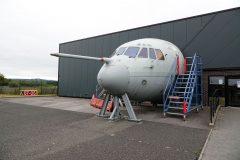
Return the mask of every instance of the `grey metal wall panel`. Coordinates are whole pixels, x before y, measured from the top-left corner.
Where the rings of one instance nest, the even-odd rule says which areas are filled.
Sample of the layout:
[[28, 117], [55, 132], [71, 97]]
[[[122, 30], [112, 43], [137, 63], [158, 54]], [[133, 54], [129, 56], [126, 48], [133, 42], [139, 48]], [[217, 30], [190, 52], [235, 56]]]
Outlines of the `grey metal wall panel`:
[[[210, 40], [210, 42], [215, 42], [213, 43], [209, 43], [208, 47], [205, 52], [212, 52], [206, 57], [205, 64], [205, 65], [211, 68], [215, 68], [218, 67], [219, 61], [222, 58], [226, 57], [226, 53], [227, 52], [223, 53], [224, 48], [228, 47], [236, 37], [237, 29], [236, 32], [233, 26], [235, 26], [238, 24], [237, 19], [233, 19], [232, 16], [228, 16], [226, 15], [222, 16], [220, 15], [217, 17], [222, 17], [215, 20], [217, 21], [218, 19], [218, 29], [216, 26], [216, 30], [217, 30], [213, 36]], [[230, 64], [223, 63], [221, 66], [226, 67]], [[223, 54], [224, 56], [222, 57], [221, 55]]]
[[139, 38], [146, 38], [150, 37], [150, 27], [143, 27], [145, 28], [138, 29], [139, 34]]
[[111, 55], [111, 46], [110, 48], [111, 40], [111, 35], [107, 35], [103, 37], [103, 42], [104, 42], [102, 47], [104, 48], [102, 48], [103, 52], [103, 56], [109, 56], [110, 53]]
[[133, 40], [139, 39], [139, 30], [133, 30], [129, 32], [129, 39], [130, 41]]
[[172, 33], [174, 33], [173, 37], [174, 35], [173, 39], [174, 39], [173, 43], [179, 47], [179, 49], [181, 49], [185, 46], [187, 39], [187, 33], [186, 28], [187, 24], [186, 26], [186, 21], [181, 21], [174, 23], [174, 32]]
[[201, 17], [197, 17], [197, 18], [188, 19], [186, 20], [187, 26], [187, 40], [188, 42], [192, 40], [199, 32], [202, 27], [202, 22], [201, 24], [202, 20], [201, 22]]
[[167, 24], [162, 24], [161, 27], [161, 39], [167, 40], [168, 41], [173, 42], [174, 38], [173, 37], [173, 23], [165, 23]]
[[110, 45], [111, 49], [111, 54], [114, 50], [115, 52], [115, 50], [120, 44], [119, 39], [119, 35], [117, 32], [116, 34], [112, 34], [111, 37], [111, 47]]
[[[204, 64], [204, 68], [219, 68], [236, 67], [240, 67], [236, 62], [235, 66], [229, 66], [228, 64], [232, 63], [232, 60], [226, 63], [220, 63], [222, 57], [224, 60], [225, 58], [219, 55], [224, 54], [228, 54], [230, 53], [223, 52], [224, 48], [228, 47], [232, 42], [240, 33], [240, 23], [239, 19], [240, 15], [237, 11], [233, 11], [230, 13], [225, 14], [223, 13], [215, 15], [213, 19], [208, 24], [188, 46], [184, 51], [184, 53], [190, 54], [196, 52], [200, 54], [203, 58]], [[233, 54], [237, 57], [238, 57], [237, 53], [239, 53], [239, 49], [235, 48], [235, 52], [231, 53]]]
[[96, 55], [100, 56], [98, 57], [103, 57], [104, 56], [103, 53], [103, 42], [102, 38], [98, 37], [96, 39], [96, 47], [95, 51]]
[[213, 17], [217, 14], [213, 14], [211, 15], [206, 15], [201, 17], [202, 25], [202, 26], [206, 25], [208, 25], [206, 24], [210, 22], [212, 18], [215, 18]]
[[159, 38], [160, 36], [160, 25], [154, 25], [156, 26], [152, 26], [148, 29], [150, 30], [150, 34], [149, 37], [152, 38]]
[[[177, 45], [182, 51], [185, 56], [191, 56], [196, 52], [203, 57], [204, 64], [204, 68], [223, 68], [236, 67], [240, 68], [239, 57], [240, 59], [240, 8], [223, 12], [218, 12], [210, 14], [159, 24], [133, 29], [114, 33], [75, 41], [60, 44], [59, 48], [60, 52], [71, 54], [78, 54], [101, 57], [108, 56], [120, 45], [129, 41], [141, 38], [158, 38], [167, 40]], [[59, 63], [59, 96], [86, 97], [90, 97], [95, 91], [95, 87], [97, 83], [96, 77], [99, 70], [103, 63], [92, 61], [60, 58]]]
[[226, 64], [227, 62], [228, 67], [234, 67], [239, 66], [240, 60], [239, 56], [236, 56], [236, 54], [240, 54], [240, 52], [235, 53], [237, 52], [235, 51], [240, 51], [240, 34], [238, 34], [234, 40], [233, 38], [233, 40], [227, 47], [223, 49], [221, 54], [219, 56], [218, 61], [219, 61], [216, 65], [217, 68], [221, 68], [223, 66], [220, 64]]
[[126, 32], [120, 32], [119, 34], [120, 40], [120, 44], [122, 44], [128, 41], [129, 37], [127, 30]]
[[[95, 67], [97, 62], [95, 62], [97, 61], [89, 61], [87, 62], [88, 68], [87, 77], [88, 82], [88, 86], [87, 90], [88, 89], [86, 94], [89, 96], [90, 96], [94, 93], [90, 92], [95, 90], [95, 86], [93, 85], [96, 81], [96, 77], [97, 73]], [[88, 53], [92, 55], [93, 56], [98, 56], [96, 52], [95, 51], [96, 43], [94, 38], [93, 38], [89, 40], [88, 49]], [[98, 62], [98, 63], [102, 63], [100, 62]]]
[[[74, 81], [78, 80], [81, 76], [81, 82], [84, 87], [81, 87], [80, 93], [81, 91], [81, 96], [83, 96], [83, 97], [87, 95], [88, 87], [89, 86], [88, 81], [88, 66], [89, 62], [86, 60], [82, 60], [82, 61], [75, 59], [75, 61], [79, 61], [79, 63], [82, 63], [81, 68], [81, 73], [79, 74], [75, 72], [69, 71], [72, 72], [72, 75], [76, 75], [74, 76], [78, 78], [76, 80], [76, 78], [72, 80]], [[88, 50], [88, 40], [83, 40], [82, 43], [82, 54], [85, 55], [89, 55]]]

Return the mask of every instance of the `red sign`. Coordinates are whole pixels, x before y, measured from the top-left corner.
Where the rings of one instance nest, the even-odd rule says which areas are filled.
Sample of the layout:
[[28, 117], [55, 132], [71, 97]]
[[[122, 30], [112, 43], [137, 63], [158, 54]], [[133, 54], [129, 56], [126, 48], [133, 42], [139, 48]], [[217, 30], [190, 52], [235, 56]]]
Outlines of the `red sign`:
[[20, 95], [27, 96], [34, 96], [38, 95], [38, 91], [36, 90], [20, 90]]

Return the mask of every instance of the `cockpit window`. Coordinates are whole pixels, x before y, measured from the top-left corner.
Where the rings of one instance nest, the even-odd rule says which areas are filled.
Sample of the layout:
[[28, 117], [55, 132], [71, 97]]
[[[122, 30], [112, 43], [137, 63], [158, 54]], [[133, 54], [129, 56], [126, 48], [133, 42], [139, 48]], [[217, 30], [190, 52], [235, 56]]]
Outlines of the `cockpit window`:
[[156, 57], [155, 52], [153, 48], [149, 48], [149, 58], [152, 59], [156, 59]]
[[124, 54], [125, 55], [129, 56], [130, 57], [135, 58], [139, 50], [139, 47], [129, 47]]
[[158, 60], [164, 60], [164, 58], [163, 54], [160, 49], [155, 49], [156, 51], [156, 55]]
[[139, 54], [138, 57], [139, 58], [148, 58], [148, 53], [147, 48], [142, 48], [142, 49]]
[[123, 54], [126, 49], [126, 47], [121, 47], [121, 49], [120, 47], [116, 53], [116, 55], [119, 55]]

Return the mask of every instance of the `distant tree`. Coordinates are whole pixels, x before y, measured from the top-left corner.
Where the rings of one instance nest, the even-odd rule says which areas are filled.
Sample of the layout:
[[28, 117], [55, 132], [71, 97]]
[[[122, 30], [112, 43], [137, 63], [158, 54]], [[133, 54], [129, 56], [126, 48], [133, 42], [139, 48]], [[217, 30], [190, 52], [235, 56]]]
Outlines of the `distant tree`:
[[57, 86], [57, 81], [49, 80], [47, 80], [46, 83], [46, 85], [55, 86]]
[[5, 77], [4, 75], [0, 73], [0, 81], [2, 81], [6, 78]]
[[8, 85], [8, 81], [3, 74], [0, 73], [0, 86], [7, 86]]
[[18, 87], [19, 85], [20, 84], [16, 81], [9, 81], [9, 87]]

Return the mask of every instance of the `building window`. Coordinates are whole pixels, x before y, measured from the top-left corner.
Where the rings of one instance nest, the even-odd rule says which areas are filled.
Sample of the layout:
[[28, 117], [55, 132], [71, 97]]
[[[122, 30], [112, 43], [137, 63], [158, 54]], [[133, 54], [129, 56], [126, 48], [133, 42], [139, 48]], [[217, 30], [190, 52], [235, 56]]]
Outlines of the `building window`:
[[228, 79], [228, 86], [236, 86], [234, 87], [240, 88], [240, 79]]
[[225, 77], [223, 76], [209, 76], [208, 94], [208, 104], [211, 105], [214, 100], [214, 98], [219, 97], [219, 103], [220, 105], [225, 106], [226, 101], [225, 94], [226, 96], [225, 89]]
[[142, 48], [142, 49], [139, 54], [138, 57], [139, 58], [148, 58], [148, 55], [147, 48]]
[[149, 58], [152, 59], [156, 59], [156, 57], [155, 52], [153, 48], [149, 48]]
[[223, 76], [210, 76], [209, 79], [209, 84], [214, 85], [224, 85], [225, 83], [225, 77]]
[[131, 58], [135, 58], [139, 50], [139, 47], [129, 47], [124, 54], [125, 55], [129, 56]]
[[164, 58], [163, 54], [160, 49], [156, 49], [156, 55], [158, 60], [164, 60]]

